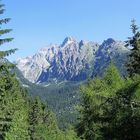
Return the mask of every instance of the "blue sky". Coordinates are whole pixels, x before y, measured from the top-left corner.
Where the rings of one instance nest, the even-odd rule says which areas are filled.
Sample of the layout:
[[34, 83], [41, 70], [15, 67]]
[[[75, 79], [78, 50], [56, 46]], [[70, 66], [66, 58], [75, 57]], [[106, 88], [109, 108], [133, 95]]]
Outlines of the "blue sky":
[[139, 26], [140, 24], [140, 16], [139, 12], [140, 0], [1, 0], [6, 6], [6, 12], [4, 16], [12, 18], [12, 20], [6, 27], [14, 29], [9, 35], [15, 38], [13, 42], [5, 45], [5, 49], [12, 48], [18, 48], [19, 50], [16, 54], [9, 58], [12, 60], [12, 61], [19, 57], [23, 57], [31, 55], [41, 48], [46, 46], [52, 43], [59, 44], [63, 41], [66, 36], [72, 36], [79, 40], [83, 39], [86, 40], [90, 40], [95, 41], [100, 43], [104, 40], [111, 37], [117, 40], [126, 40], [131, 34], [130, 27], [130, 23], [131, 19], [135, 18]]

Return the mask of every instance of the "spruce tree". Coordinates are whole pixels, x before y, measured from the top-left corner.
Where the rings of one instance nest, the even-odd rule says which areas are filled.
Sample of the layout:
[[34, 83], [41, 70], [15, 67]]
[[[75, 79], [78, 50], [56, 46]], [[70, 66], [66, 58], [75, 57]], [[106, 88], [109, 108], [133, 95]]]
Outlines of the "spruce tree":
[[[14, 65], [9, 62], [6, 58], [8, 56], [16, 51], [16, 49], [12, 49], [10, 50], [4, 51], [0, 50], [0, 140], [63, 140], [67, 139], [68, 140], [72, 140], [77, 139], [76, 134], [72, 131], [65, 133], [59, 130], [53, 113], [47, 109], [46, 108], [44, 104], [37, 98], [35, 100], [31, 100], [26, 97], [26, 93], [25, 91], [21, 86], [15, 75], [12, 71], [14, 67]], [[0, 37], [3, 35], [12, 31], [11, 29], [2, 29], [2, 25], [7, 24], [10, 20], [10, 18], [0, 19]], [[13, 40], [13, 38], [1, 38], [0, 41], [0, 45], [2, 45], [9, 42]], [[3, 9], [4, 5], [0, 4], [0, 14], [3, 14], [5, 10]]]
[[106, 118], [104, 112], [104, 108], [110, 108], [107, 103], [108, 101], [112, 100], [113, 97], [114, 99], [115, 93], [117, 90], [121, 88], [123, 84], [123, 80], [120, 75], [116, 67], [112, 64], [111, 64], [109, 68], [107, 70], [103, 78], [100, 78], [98, 77], [91, 81], [86, 85], [84, 85], [81, 87], [82, 97], [82, 103], [80, 108], [81, 117], [79, 121], [79, 123], [76, 128], [77, 131], [79, 136], [84, 139], [89, 140], [93, 140], [93, 139], [97, 140], [99, 139], [103, 139], [101, 128], [102, 130], [104, 122], [105, 118], [107, 119], [107, 116]]
[[40, 139], [40, 137], [37, 132], [38, 126], [43, 123], [43, 114], [42, 105], [39, 99], [37, 98], [31, 101], [30, 102], [29, 118], [29, 129], [30, 139], [32, 140], [36, 139], [36, 140]]
[[[26, 109], [26, 102], [23, 96], [24, 96], [24, 92], [21, 87], [19, 83], [16, 78], [15, 74], [12, 71], [14, 67], [14, 65], [8, 61], [6, 57], [10, 55], [16, 51], [16, 49], [12, 49], [4, 51], [0, 50], [0, 139], [3, 140], [7, 140], [23, 139], [23, 140], [28, 138], [28, 121], [27, 117], [28, 117]], [[10, 18], [0, 19], [0, 46], [4, 45], [4, 44], [12, 41], [14, 39], [12, 38], [3, 38], [2, 36], [12, 31], [12, 29], [2, 29], [2, 27], [10, 21]], [[5, 9], [3, 4], [0, 4], [0, 15], [4, 13]]]
[[[13, 69], [13, 64], [10, 64], [6, 58], [6, 56], [8, 56], [16, 51], [16, 49], [9, 49], [11, 50], [4, 51], [0, 50], [0, 139], [4, 139], [5, 133], [6, 132], [8, 131], [10, 127], [11, 115], [10, 116], [11, 112], [7, 110], [8, 98], [8, 94], [11, 89], [13, 84], [12, 81], [12, 77], [14, 76], [10, 71], [12, 67]], [[2, 38], [2, 36], [12, 31], [11, 29], [2, 29], [2, 26], [10, 21], [10, 18], [3, 18], [5, 19], [0, 19], [0, 46], [13, 40], [13, 38]], [[4, 13], [5, 9], [4, 10], [4, 5], [0, 3], [0, 15]]]
[[140, 78], [139, 76], [134, 78], [136, 80], [128, 79], [124, 80], [124, 83], [121, 89], [117, 90], [114, 97], [109, 101], [110, 100], [107, 101], [105, 106], [103, 107], [104, 113], [104, 124], [101, 130], [101, 131], [103, 135], [103, 139], [106, 140], [114, 139], [117, 140], [136, 140], [140, 139], [140, 97], [139, 92], [140, 94]]
[[137, 30], [139, 29], [137, 25], [135, 24], [135, 20], [132, 20], [131, 28], [133, 35], [133, 36], [128, 38], [128, 41], [126, 41], [126, 46], [130, 48], [130, 53], [128, 57], [128, 61], [126, 65], [127, 66], [127, 70], [130, 77], [134, 76], [136, 74], [140, 74], [140, 32]]
[[8, 131], [7, 131], [5, 136], [5, 140], [13, 140], [17, 139], [24, 140], [29, 140], [29, 134], [28, 127], [29, 129], [28, 116], [29, 108], [28, 101], [26, 97], [24, 97], [24, 94], [28, 94], [23, 90], [18, 81], [16, 81], [13, 77], [13, 83], [12, 90], [9, 91], [9, 97], [8, 99], [7, 110], [12, 113], [9, 115], [11, 116], [10, 127]]
[[116, 66], [110, 66], [106, 72], [104, 77], [100, 78], [96, 78], [92, 81], [91, 81], [86, 85], [82, 86], [81, 90], [83, 94], [80, 113], [81, 113], [81, 117], [79, 123], [76, 128], [78, 135], [82, 138], [86, 140], [121, 140], [135, 140], [140, 139], [140, 84], [140, 76], [136, 75], [138, 76], [133, 77], [133, 81], [131, 78], [125, 78], [121, 77], [118, 71], [115, 67]]
[[46, 140], [51, 139], [53, 140], [55, 136], [56, 138], [59, 132], [59, 130], [57, 126], [55, 118], [52, 112], [47, 109], [49, 108], [46, 108], [44, 104], [41, 102], [39, 98], [34, 98], [36, 99], [30, 100], [29, 118], [29, 129], [30, 139], [33, 140], [41, 140], [39, 139]]

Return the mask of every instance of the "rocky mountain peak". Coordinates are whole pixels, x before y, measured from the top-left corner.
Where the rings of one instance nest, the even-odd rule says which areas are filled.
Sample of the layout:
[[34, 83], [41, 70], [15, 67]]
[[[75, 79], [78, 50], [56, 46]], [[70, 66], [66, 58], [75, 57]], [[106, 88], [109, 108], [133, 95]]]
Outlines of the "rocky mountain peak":
[[66, 45], [70, 44], [74, 42], [76, 42], [76, 38], [75, 40], [74, 38], [70, 36], [71, 37], [66, 37], [63, 42], [61, 46], [62, 47]]
[[105, 46], [106, 44], [106, 46], [109, 45], [110, 45], [116, 42], [113, 38], [109, 38], [105, 40], [103, 40], [105, 41], [101, 44]]
[[95, 69], [99, 72], [103, 65], [109, 64], [110, 60], [115, 58], [116, 62], [121, 56], [125, 57], [128, 51], [125, 46], [123, 42], [113, 40], [115, 39], [110, 38], [106, 40], [100, 45], [97, 43], [91, 41], [87, 41], [81, 40], [80, 42], [76, 41], [73, 37], [66, 37], [61, 45], [51, 45], [47, 47], [42, 49], [37, 53], [31, 57], [27, 57], [23, 59], [20, 59], [16, 62], [17, 66], [24, 76], [25, 78], [34, 83], [41, 82], [39, 83], [50, 81], [48, 80], [55, 79], [60, 80], [79, 81], [84, 80], [88, 77], [89, 77], [94, 74]]
[[80, 46], [84, 46], [83, 45], [87, 44], [87, 41], [83, 40], [82, 39], [79, 43]]
[[106, 43], [111, 44], [115, 42], [116, 41], [112, 38], [107, 38], [109, 39], [105, 40]]

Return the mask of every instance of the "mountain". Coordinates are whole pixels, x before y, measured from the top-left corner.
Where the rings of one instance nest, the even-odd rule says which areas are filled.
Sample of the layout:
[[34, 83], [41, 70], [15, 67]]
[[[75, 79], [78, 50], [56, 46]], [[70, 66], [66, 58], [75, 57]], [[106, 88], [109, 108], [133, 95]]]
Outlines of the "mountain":
[[75, 82], [65, 81], [57, 83], [52, 82], [54, 83], [42, 84], [38, 84], [32, 83], [26, 79], [25, 79], [20, 70], [16, 68], [15, 67], [14, 72], [16, 72], [17, 77], [22, 86], [26, 89], [31, 97], [39, 97], [56, 115], [58, 122], [59, 127], [63, 129], [69, 126], [69, 124], [74, 124], [76, 123], [76, 119], [78, 115], [78, 113], [76, 109], [74, 108], [80, 103], [80, 99], [81, 93], [80, 95], [79, 86], [84, 83], [82, 82]]
[[111, 61], [113, 61], [118, 67], [121, 70], [122, 67], [124, 67], [126, 56], [129, 52], [129, 50], [125, 47], [125, 43], [121, 41], [116, 41], [111, 38], [110, 38], [106, 40], [100, 45], [98, 43], [90, 41], [86, 41], [82, 40], [79, 42], [75, 40], [75, 39], [71, 37], [68, 37], [64, 39], [64, 41], [59, 45], [51, 45], [45, 48], [40, 49], [36, 54], [30, 57], [22, 58], [18, 59], [16, 62], [18, 69], [22, 72], [23, 76], [31, 82], [34, 83], [40, 83], [52, 81], [82, 81], [92, 76], [94, 76], [102, 73]]
[[125, 42], [121, 41], [115, 41], [114, 39], [110, 38], [106, 40], [100, 45], [100, 46], [98, 50], [96, 52], [95, 57], [96, 55], [96, 60], [94, 65], [93, 78], [96, 75], [103, 75], [104, 72], [109, 65], [111, 61], [112, 62], [117, 66], [123, 76], [124, 75], [126, 74], [125, 65], [128, 53], [129, 53], [129, 49], [125, 47]]
[[[123, 74], [126, 73], [122, 69], [125, 63], [127, 54], [129, 53], [129, 50], [125, 47], [125, 43], [122, 41], [117, 41], [111, 38], [107, 39], [101, 44], [94, 42], [81, 40], [80, 42], [76, 41], [73, 37], [68, 37], [59, 45], [51, 45], [45, 48], [40, 49], [36, 54], [30, 57], [22, 58], [16, 61], [17, 66], [16, 70], [17, 76], [22, 84], [28, 91], [31, 96], [39, 96], [45, 103], [46, 101], [48, 105], [56, 114], [60, 128], [64, 128], [76, 121], [77, 111], [75, 110], [75, 106], [80, 103], [80, 97], [81, 95], [79, 90], [79, 86], [84, 83], [86, 78], [94, 77], [96, 75], [102, 75], [105, 70], [112, 60]], [[40, 82], [42, 84], [36, 84]]]

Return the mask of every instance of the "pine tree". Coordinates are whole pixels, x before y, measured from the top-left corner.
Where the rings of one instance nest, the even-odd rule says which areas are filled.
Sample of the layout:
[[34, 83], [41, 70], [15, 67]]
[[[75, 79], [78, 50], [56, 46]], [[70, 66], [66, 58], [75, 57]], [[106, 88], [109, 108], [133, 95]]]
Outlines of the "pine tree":
[[115, 96], [109, 102], [109, 100], [103, 108], [104, 112], [104, 120], [105, 118], [104, 124], [101, 130], [104, 140], [114, 139], [117, 140], [135, 140], [140, 139], [140, 94], [139, 96], [140, 90], [140, 78], [139, 76], [134, 78], [136, 80], [129, 79], [125, 79], [122, 88], [121, 88], [115, 92]]
[[[13, 81], [12, 79], [14, 75], [10, 73], [11, 67], [12, 69], [14, 65], [9, 63], [5, 57], [10, 55], [10, 54], [15, 52], [16, 50], [17, 49], [13, 49], [5, 51], [0, 51], [0, 83], [0, 139], [4, 139], [5, 133], [6, 132], [8, 131], [10, 127], [11, 117], [11, 110], [8, 110], [7, 107], [9, 101], [7, 99], [11, 97], [8, 97], [9, 92], [12, 88], [13, 83], [11, 82]], [[10, 20], [10, 18], [0, 19], [0, 37], [2, 37], [2, 35], [4, 35], [10, 32], [12, 30], [10, 29], [2, 29], [2, 25], [5, 24], [7, 24]], [[4, 38], [0, 38], [0, 46], [13, 40], [13, 38]], [[5, 9], [3, 4], [0, 4], [0, 15], [4, 13]]]
[[131, 78], [122, 78], [119, 73], [115, 66], [110, 66], [106, 72], [103, 78], [95, 78], [94, 80], [83, 86], [81, 90], [83, 94], [81, 108], [81, 117], [79, 123], [76, 128], [79, 136], [84, 139], [89, 140], [101, 140], [135, 140], [140, 139], [140, 84], [140, 76], [136, 75], [138, 76], [133, 77], [133, 81]]
[[[24, 140], [29, 140], [29, 134], [28, 127], [29, 129], [28, 116], [29, 108], [28, 101], [26, 97], [24, 97], [24, 94], [28, 94], [20, 87], [19, 82], [14, 79], [13, 81], [14, 85], [12, 91], [10, 91], [9, 96], [11, 95], [11, 101], [9, 98], [8, 103], [10, 102], [9, 106], [8, 104], [7, 107], [8, 111], [12, 111], [12, 113], [10, 115], [12, 119], [11, 118], [10, 126], [9, 130], [6, 133], [5, 140], [13, 140], [17, 139]], [[11, 107], [11, 108], [9, 107], [10, 105]]]
[[39, 98], [34, 98], [36, 99], [30, 100], [29, 120], [29, 129], [30, 139], [33, 140], [41, 140], [39, 139], [45, 140], [52, 139], [52, 140], [54, 139], [55, 140], [54, 137], [57, 138], [57, 134], [59, 133], [59, 130], [56, 123], [56, 120], [52, 112], [47, 108], [46, 107], [40, 100]]
[[43, 115], [42, 104], [38, 98], [37, 98], [32, 101], [30, 101], [30, 105], [29, 116], [29, 127], [30, 139], [32, 140], [36, 140], [34, 139], [39, 140], [40, 138], [40, 137], [37, 132], [38, 126], [43, 123]]
[[[77, 137], [73, 130], [65, 133], [59, 130], [59, 129], [56, 122], [55, 115], [45, 107], [45, 105], [37, 98], [34, 100], [28, 99], [26, 96], [27, 93], [25, 91], [21, 86], [19, 82], [16, 78], [16, 76], [12, 71], [14, 67], [14, 65], [9, 62], [6, 58], [8, 56], [16, 51], [16, 49], [13, 49], [5, 51], [0, 51], [0, 140], [70, 140], [77, 139]], [[11, 20], [8, 18], [4, 19], [1, 19], [0, 22], [1, 27], [0, 28], [0, 37], [3, 35], [13, 30], [10, 29], [1, 29], [1, 28], [3, 24], [6, 24]], [[2, 45], [13, 40], [13, 38], [4, 38], [0, 39], [0, 45]], [[1, 13], [2, 15], [5, 10], [3, 9], [4, 5], [0, 4], [0, 15]]]
[[137, 30], [139, 29], [137, 25], [135, 24], [135, 20], [132, 20], [131, 28], [132, 30], [133, 36], [128, 38], [128, 41], [126, 41], [126, 46], [128, 47], [129, 45], [130, 49], [130, 53], [128, 57], [128, 61], [126, 65], [127, 66], [127, 70], [130, 77], [134, 76], [136, 74], [140, 74], [140, 32]]
[[0, 90], [1, 88], [0, 97], [0, 139], [2, 139], [3, 140], [5, 136], [6, 132], [8, 132], [8, 131], [10, 128], [11, 123], [12, 119], [11, 113], [12, 114], [11, 98], [10, 96], [12, 88], [12, 84], [11, 82], [13, 81], [11, 75], [0, 73]]
[[[3, 140], [7, 139], [7, 140], [11, 139], [12, 140], [19, 139], [23, 139], [23, 140], [28, 138], [28, 131], [27, 122], [28, 124], [27, 115], [26, 106], [26, 102], [23, 96], [24, 96], [24, 92], [16, 78], [15, 74], [11, 71], [14, 67], [14, 65], [9, 62], [6, 58], [6, 57], [10, 55], [16, 51], [16, 49], [9, 49], [11, 50], [4, 51], [0, 51], [0, 139]], [[9, 42], [13, 40], [13, 38], [2, 38], [2, 35], [4, 35], [12, 31], [11, 29], [2, 29], [2, 26], [10, 21], [10, 18], [0, 19], [0, 38], [1, 36], [0, 42], [0, 46], [4, 45], [4, 44]], [[0, 14], [3, 14], [5, 10], [4, 7], [4, 5], [0, 4]]]
[[102, 130], [105, 118], [104, 109], [105, 108], [110, 108], [107, 103], [109, 101], [115, 96], [115, 92], [122, 87], [123, 83], [123, 80], [120, 75], [116, 67], [111, 64], [109, 68], [107, 69], [106, 73], [103, 78], [96, 78], [88, 83], [88, 84], [81, 87], [82, 97], [82, 105], [80, 110], [81, 116], [80, 121], [76, 128], [79, 136], [87, 140], [99, 139], [103, 139], [101, 128]]

